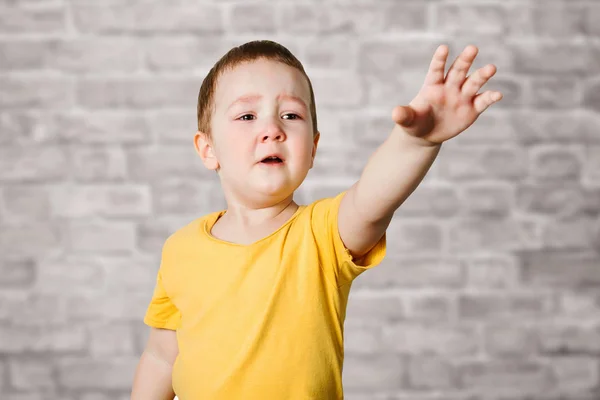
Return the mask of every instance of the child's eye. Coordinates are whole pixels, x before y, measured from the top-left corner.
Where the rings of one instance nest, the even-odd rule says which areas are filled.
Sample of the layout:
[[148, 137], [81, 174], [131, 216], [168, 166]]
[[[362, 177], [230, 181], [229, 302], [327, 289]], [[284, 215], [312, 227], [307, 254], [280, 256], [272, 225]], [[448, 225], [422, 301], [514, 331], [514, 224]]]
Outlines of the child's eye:
[[[288, 113], [283, 115], [294, 116], [293, 120], [301, 118], [300, 117], [300, 116], [294, 113]], [[250, 116], [251, 117], [255, 117], [251, 114], [245, 114], [238, 118], [238, 119], [246, 121], [248, 121], [248, 119], [244, 119], [244, 117]]]

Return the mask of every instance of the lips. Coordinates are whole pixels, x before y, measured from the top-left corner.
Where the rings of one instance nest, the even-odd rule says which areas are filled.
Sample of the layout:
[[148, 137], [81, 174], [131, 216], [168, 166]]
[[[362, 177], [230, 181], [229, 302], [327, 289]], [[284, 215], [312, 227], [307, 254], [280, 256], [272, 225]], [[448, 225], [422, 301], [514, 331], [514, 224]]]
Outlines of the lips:
[[263, 158], [260, 162], [274, 163], [279, 162], [284, 162], [284, 160], [281, 154], [277, 153], [272, 153]]

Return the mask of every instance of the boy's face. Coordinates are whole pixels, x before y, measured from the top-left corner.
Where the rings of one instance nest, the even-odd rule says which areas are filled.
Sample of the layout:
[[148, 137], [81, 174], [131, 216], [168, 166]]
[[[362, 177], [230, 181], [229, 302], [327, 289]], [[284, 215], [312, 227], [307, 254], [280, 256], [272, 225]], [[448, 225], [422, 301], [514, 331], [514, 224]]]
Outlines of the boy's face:
[[[200, 132], [196, 135], [195, 142], [197, 150], [207, 168], [219, 171], [222, 186], [226, 193], [245, 197], [254, 202], [260, 203], [268, 197], [281, 201], [294, 192], [300, 185], [312, 167], [320, 134], [313, 135], [309, 85], [299, 70], [282, 63], [262, 59], [239, 65], [223, 73], [219, 79], [215, 93], [215, 109], [212, 118], [212, 143], [206, 141]], [[261, 162], [265, 157], [274, 153], [280, 154], [284, 161], [279, 164], [269, 164]]]

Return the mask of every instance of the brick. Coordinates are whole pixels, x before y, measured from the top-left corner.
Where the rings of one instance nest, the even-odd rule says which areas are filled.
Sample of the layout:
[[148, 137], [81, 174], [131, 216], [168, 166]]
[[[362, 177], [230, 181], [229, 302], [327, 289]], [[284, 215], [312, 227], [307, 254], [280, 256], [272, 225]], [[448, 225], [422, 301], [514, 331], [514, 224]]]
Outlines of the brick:
[[587, 183], [591, 183], [600, 184], [600, 145], [596, 145], [592, 146], [587, 146], [585, 150], [584, 163], [582, 175], [582, 180]]
[[484, 326], [484, 334], [485, 350], [487, 354], [493, 357], [502, 357], [521, 358], [536, 352], [538, 343], [537, 334], [538, 332], [532, 327], [524, 325], [508, 324], [492, 324]]
[[559, 392], [587, 392], [596, 391], [600, 378], [600, 363], [597, 358], [587, 357], [561, 357], [552, 359], [552, 369], [554, 378], [556, 379], [555, 384]]
[[384, 26], [389, 26], [385, 19], [386, 10], [385, 6], [375, 7], [371, 4], [363, 4], [355, 2], [351, 4], [345, 4], [341, 3], [324, 5], [317, 9], [312, 5], [307, 4], [295, 5], [282, 4], [278, 12], [278, 17], [281, 21], [278, 25], [278, 31], [287, 34], [370, 34], [381, 32]]
[[391, 354], [379, 355], [358, 355], [350, 354], [345, 357], [342, 379], [344, 383], [344, 388], [351, 390], [355, 388], [375, 390], [392, 390], [397, 389], [403, 386], [403, 378], [406, 368], [405, 362], [400, 357]]
[[470, 356], [476, 355], [480, 349], [480, 338], [476, 330], [472, 327], [464, 325], [455, 325], [426, 323], [403, 322], [386, 325], [383, 330], [382, 337], [382, 346], [390, 351], [397, 352], [401, 354], [420, 355], [440, 355], [449, 357]]
[[74, 39], [54, 39], [38, 41], [28, 40], [13, 40], [0, 42], [0, 61], [2, 61], [0, 69], [7, 70], [51, 70], [64, 71], [72, 73], [91, 72], [134, 72], [141, 66], [141, 53], [137, 44], [133, 39], [122, 38], [117, 41], [110, 39], [88, 38]]
[[483, 255], [481, 256], [470, 256], [463, 261], [466, 271], [466, 276], [467, 285], [471, 287], [486, 288], [511, 288], [516, 286], [519, 280], [519, 272], [518, 263], [516, 257], [505, 255]]
[[30, 222], [44, 220], [48, 219], [50, 215], [50, 206], [48, 190], [44, 187], [36, 185], [5, 185], [1, 194], [2, 203], [10, 221]]
[[83, 185], [53, 188], [51, 195], [52, 212], [54, 216], [72, 218], [78, 218], [95, 216], [112, 217], [132, 217], [149, 215], [152, 210], [150, 188], [146, 185], [129, 184], [125, 185]]
[[542, 181], [556, 179], [560, 180], [577, 179], [581, 174], [583, 154], [579, 149], [574, 147], [540, 146], [530, 148], [530, 172], [533, 177]]
[[[345, 116], [340, 117], [349, 121], [341, 121], [345, 141], [345, 145], [353, 149], [361, 149], [366, 150], [370, 153], [376, 150], [390, 135], [394, 127], [394, 123], [389, 115], [375, 115]], [[327, 130], [324, 130], [325, 135], [320, 140], [328, 139]], [[328, 111], [322, 118], [328, 118]]]
[[162, 146], [160, 149], [148, 147], [139, 147], [126, 150], [129, 177], [135, 180], [155, 180], [166, 177], [176, 176], [197, 179], [216, 179], [216, 174], [212, 171], [205, 168], [200, 158], [192, 147], [188, 146]]
[[[407, 104], [419, 90], [423, 83], [423, 75], [406, 69], [401, 75], [396, 72], [384, 72], [374, 75], [364, 71], [361, 78], [365, 93], [365, 101], [370, 107], [388, 111], [391, 119], [391, 110], [396, 106], [400, 104]], [[384, 132], [388, 133], [393, 128], [393, 124]]]
[[432, 185], [423, 184], [417, 187], [413, 193], [409, 196], [396, 212], [395, 215], [401, 218], [406, 217], [418, 217], [425, 218], [429, 217], [440, 218], [446, 218], [451, 217], [458, 213], [459, 209], [459, 200], [456, 189], [450, 186]]
[[64, 304], [64, 299], [59, 296], [54, 294], [48, 295], [35, 292], [25, 292], [16, 290], [8, 292], [4, 295], [0, 296], [0, 319], [2, 319], [6, 326], [19, 327], [57, 327], [64, 326], [67, 322]]
[[553, 181], [549, 182], [524, 183], [517, 186], [516, 193], [516, 204], [518, 209], [529, 214], [540, 214], [557, 218], [573, 217], [581, 214], [587, 206], [586, 201], [589, 195], [582, 187], [577, 184], [568, 183], [559, 181]]
[[137, 226], [137, 239], [138, 237], [137, 247], [141, 250], [148, 253], [160, 255], [160, 252], [165, 240], [178, 229], [188, 223], [192, 220], [189, 216], [185, 215], [170, 216], [166, 217], [157, 215], [140, 222]]
[[436, 223], [419, 220], [414, 220], [392, 220], [387, 231], [395, 241], [389, 245], [394, 246], [396, 251], [403, 253], [418, 253], [436, 251], [442, 250], [442, 231], [440, 225]]
[[493, 178], [512, 181], [521, 179], [526, 173], [526, 154], [523, 148], [515, 147], [504, 147], [470, 146], [453, 147], [447, 146], [440, 154], [436, 160], [439, 165], [441, 177], [453, 180], [470, 179], [488, 179]]
[[596, 4], [591, 3], [586, 5], [587, 6], [585, 10], [584, 28], [586, 33], [591, 36], [600, 36], [600, 28], [597, 23], [600, 17], [600, 6]]
[[569, 74], [581, 76], [586, 76], [599, 72], [600, 68], [594, 60], [597, 59], [600, 48], [582, 43], [542, 42], [542, 43], [527, 41], [519, 41], [512, 44], [514, 54], [515, 66], [515, 72], [519, 74], [530, 74], [534, 75], [559, 73], [564, 75]]
[[115, 323], [102, 321], [98, 323], [94, 323], [88, 326], [90, 341], [90, 354], [95, 358], [100, 359], [107, 356], [112, 356], [117, 357], [127, 355], [134, 355], [134, 334], [130, 325], [122, 322]]
[[152, 133], [152, 137], [156, 138], [159, 143], [167, 144], [186, 145], [193, 148], [193, 143], [194, 137], [198, 128], [195, 113], [187, 111], [166, 111], [153, 113], [146, 120], [149, 127], [148, 131]]
[[107, 359], [88, 359], [80, 357], [74, 357], [61, 359], [57, 364], [58, 372], [58, 382], [65, 387], [71, 389], [94, 389], [113, 390], [120, 389], [124, 390], [131, 387], [131, 379], [139, 362], [139, 358], [128, 356], [120, 356]]
[[402, 298], [395, 296], [387, 295], [367, 296], [369, 295], [356, 294], [353, 299], [348, 302], [346, 320], [358, 324], [378, 322], [379, 323], [403, 319], [406, 314], [406, 306]]
[[468, 251], [471, 252], [478, 252], [490, 250], [512, 250], [533, 249], [541, 247], [541, 240], [539, 236], [537, 223], [533, 221], [510, 219], [497, 220], [497, 219], [471, 218], [453, 221], [449, 226], [447, 233], [443, 239], [447, 242], [447, 246], [452, 252], [461, 253]]
[[56, 389], [56, 383], [53, 378], [54, 371], [52, 363], [49, 360], [29, 358], [22, 359], [14, 359], [9, 361], [9, 381], [12, 387], [18, 390], [23, 390], [42, 389], [51, 390]]
[[221, 7], [208, 4], [197, 4], [191, 5], [183, 1], [168, 2], [160, 1], [149, 3], [142, 1], [134, 1], [126, 3], [82, 3], [76, 4], [72, 7], [73, 17], [76, 28], [82, 32], [120, 33], [125, 32], [192, 32], [202, 34], [218, 34], [223, 33], [223, 11]]
[[597, 80], [587, 82], [583, 89], [583, 99], [582, 104], [584, 108], [592, 110], [596, 112], [600, 111], [600, 95], [598, 95], [598, 90], [600, 90], [600, 82]]
[[44, 326], [6, 326], [0, 327], [0, 352], [18, 355], [17, 354], [25, 352], [42, 353], [46, 352], [61, 353], [66, 353], [79, 352], [85, 350], [86, 346], [86, 338], [84, 329], [73, 325], [57, 327], [48, 325]]
[[38, 108], [46, 110], [51, 109], [62, 109], [67, 108], [72, 105], [73, 89], [71, 81], [65, 78], [51, 77], [21, 76], [23, 77], [4, 77], [0, 78], [0, 87], [2, 87], [2, 91], [0, 91], [0, 106], [3, 110], [19, 108]]
[[551, 295], [539, 294], [534, 293], [532, 294], [464, 294], [459, 296], [458, 301], [458, 308], [459, 318], [467, 320], [508, 320], [512, 318], [534, 318], [547, 316], [555, 310]]
[[121, 321], [138, 321], [146, 312], [152, 296], [152, 290], [147, 290], [142, 293], [138, 291], [126, 293], [121, 292], [77, 294], [69, 297], [66, 306], [66, 314], [70, 320], [83, 321], [87, 321], [109, 320], [114, 322]]
[[402, 33], [407, 32], [424, 32], [428, 30], [429, 8], [427, 4], [405, 3], [403, 4], [393, 3], [389, 4], [380, 5], [373, 11], [378, 11], [383, 12], [383, 24], [382, 28], [384, 32], [394, 33], [398, 32]]
[[483, 145], [496, 144], [500, 145], [515, 144], [519, 144], [521, 132], [512, 121], [513, 111], [508, 111], [492, 107], [487, 109], [485, 113], [480, 115], [475, 123], [452, 139], [452, 143], [457, 146]]
[[0, 149], [0, 180], [20, 182], [47, 182], [64, 178], [67, 174], [68, 162], [64, 149], [58, 146], [45, 146], [37, 148], [31, 147], [27, 148], [16, 146], [5, 146]]
[[0, 288], [9, 288], [13, 289], [20, 288], [30, 288], [35, 280], [37, 270], [35, 261], [30, 258], [9, 258], [0, 260]]
[[437, 4], [434, 8], [434, 19], [436, 22], [436, 29], [445, 34], [450, 34], [458, 36], [463, 35], [502, 35], [506, 32], [510, 23], [508, 12], [504, 7], [494, 4], [479, 4], [475, 5], [455, 4], [443, 4]]
[[596, 326], [581, 326], [573, 324], [564, 324], [554, 323], [552, 324], [544, 324], [538, 326], [537, 333], [539, 340], [539, 351], [543, 354], [555, 355], [578, 354], [584, 355], [587, 354], [600, 354], [600, 325]]
[[219, 37], [215, 37], [210, 40], [200, 37], [177, 37], [151, 37], [147, 39], [139, 40], [138, 44], [142, 50], [145, 65], [152, 71], [183, 71], [191, 73], [200, 70], [204, 73], [207, 74], [217, 60], [237, 44], [228, 39]]
[[[319, 149], [315, 158], [313, 167], [309, 172], [309, 177], [325, 177], [329, 176], [339, 178], [347, 178], [348, 182], [357, 180], [364, 169], [368, 161], [368, 157], [365, 156], [365, 151], [328, 148]], [[352, 183], [343, 188], [347, 189]]]
[[0, 6], [0, 32], [12, 34], [19, 33], [62, 33], [66, 31], [66, 9], [64, 5], [60, 4], [50, 4], [39, 7], [24, 7], [12, 6], [5, 3]]
[[138, 256], [136, 255], [132, 257], [126, 256], [104, 257], [100, 260], [104, 274], [104, 283], [103, 290], [112, 293], [128, 293], [137, 291], [141, 291], [145, 293], [152, 292], [156, 283], [156, 270], [160, 263], [160, 257], [152, 256]]
[[580, 320], [593, 321], [600, 322], [600, 293], [594, 287], [589, 290], [585, 290], [577, 289], [573, 291], [564, 291], [559, 294], [559, 312], [570, 317], [576, 318]]
[[521, 260], [522, 276], [525, 283], [532, 286], [566, 288], [566, 287], [577, 288], [589, 286], [598, 286], [600, 283], [600, 257], [594, 252], [566, 251], [557, 251], [545, 250], [541, 251], [522, 252], [519, 256]]
[[488, 90], [499, 91], [502, 93], [503, 97], [501, 101], [491, 106], [496, 109], [504, 109], [511, 110], [515, 108], [520, 108], [524, 106], [528, 106], [531, 102], [528, 92], [527, 83], [520, 77], [498, 74], [500, 75], [495, 76], [487, 83], [482, 92]]
[[302, 63], [306, 69], [323, 69], [328, 70], [332, 69], [345, 70], [354, 70], [358, 59], [359, 45], [357, 42], [349, 41], [342, 37], [332, 37], [326, 41], [319, 37], [308, 39], [302, 54]]
[[411, 357], [408, 363], [408, 386], [417, 390], [432, 389], [455, 389], [458, 383], [455, 369], [449, 361], [440, 358], [432, 357], [424, 357]]
[[219, 204], [222, 196], [220, 192], [220, 188], [212, 184], [198, 184], [188, 179], [183, 179], [176, 177], [164, 178], [153, 182], [152, 187], [153, 210], [160, 214], [187, 214], [192, 215], [201, 213], [204, 210], [209, 210], [214, 206]]
[[70, 147], [71, 157], [73, 165], [73, 169], [72, 174], [76, 181], [83, 182], [122, 182], [127, 178], [128, 172], [127, 158], [124, 150], [119, 146], [106, 145], [108, 146], [94, 145], [96, 146], [74, 146]]
[[66, 231], [70, 251], [88, 253], [129, 253], [134, 249], [135, 241], [135, 227], [133, 223], [129, 222], [118, 222], [114, 221], [96, 222], [92, 222], [74, 220], [67, 224]]
[[[564, 76], [560, 77], [550, 76], [542, 76], [531, 78], [531, 92], [536, 94], [532, 98], [532, 106], [536, 109], [561, 110], [567, 110], [580, 107], [582, 102], [582, 98], [583, 86], [580, 79], [574, 76]], [[572, 135], [574, 132], [567, 132]]]
[[512, 8], [514, 14], [518, 13], [525, 14], [521, 21], [529, 21], [529, 23], [518, 24], [519, 31], [514, 33], [522, 37], [524, 35], [540, 38], [550, 38], [559, 40], [567, 37], [582, 36], [585, 34], [585, 27], [584, 23], [586, 9], [582, 4], [564, 3], [550, 3], [548, 4], [537, 4], [521, 5]]
[[151, 78], [90, 78], [80, 80], [77, 85], [76, 94], [78, 104], [89, 109], [102, 109], [125, 108], [142, 109], [164, 107], [170, 108], [179, 106], [188, 107], [197, 101], [197, 96], [201, 83], [201, 79], [181, 78], [164, 78], [155, 77]]
[[[58, 227], [55, 223], [45, 223], [41, 221], [34, 223], [33, 222], [13, 225], [4, 225], [0, 226], [0, 253], [4, 256], [35, 256], [37, 257], [49, 254], [54, 251], [62, 245], [62, 235]], [[37, 244], [33, 247], [30, 243]]]
[[389, 254], [382, 264], [387, 262], [392, 265], [382, 267], [371, 271], [367, 274], [363, 274], [357, 278], [354, 288], [366, 287], [381, 288], [456, 288], [463, 285], [465, 278], [464, 265], [458, 260], [442, 257], [434, 257], [425, 255], [421, 256], [414, 256]]
[[61, 295], [64, 291], [64, 287], [69, 287], [69, 294], [75, 294], [97, 292], [103, 290], [106, 284], [106, 272], [103, 264], [100, 260], [89, 257], [68, 254], [65, 256], [48, 257], [38, 262], [37, 269], [37, 278], [34, 289], [36, 293], [46, 295]]
[[[319, 107], [341, 107], [360, 106], [363, 102], [363, 89], [360, 83], [360, 77], [352, 72], [340, 72], [336, 73], [316, 73], [310, 76], [315, 97], [319, 102]], [[352, 85], [347, 83], [352, 81]]]
[[594, 220], [590, 220], [589, 217], [583, 216], [581, 217], [554, 221], [551, 223], [545, 223], [542, 227], [541, 235], [543, 244], [545, 248], [556, 250], [560, 250], [587, 249], [592, 250], [600, 247], [600, 239], [597, 235], [598, 224]]
[[355, 325], [351, 323], [345, 325], [344, 340], [344, 346], [345, 354], [370, 354], [381, 353], [385, 350], [381, 345], [381, 331], [380, 327], [374, 324]]
[[388, 74], [386, 77], [396, 76], [399, 70], [402, 71], [402, 76], [409, 73], [422, 75], [419, 85], [422, 85], [424, 77], [423, 71], [426, 72], [435, 50], [440, 45], [437, 42], [424, 40], [420, 41], [402, 42], [387, 40], [372, 40], [362, 41], [359, 50], [359, 72], [366, 75], [373, 75]]
[[272, 5], [262, 4], [234, 4], [229, 11], [228, 20], [230, 26], [227, 28], [237, 34], [273, 34], [276, 29], [276, 9]]
[[456, 311], [456, 304], [454, 300], [451, 296], [441, 293], [437, 294], [412, 294], [404, 296], [407, 304], [406, 319], [410, 320], [427, 321], [450, 321], [455, 317]]
[[484, 183], [477, 183], [479, 184], [463, 185], [459, 191], [458, 200], [467, 216], [482, 217], [505, 217], [509, 215], [514, 201], [514, 192], [511, 185], [499, 183], [490, 184]]
[[512, 116], [507, 116], [513, 125], [515, 130], [519, 132], [518, 137], [520, 143], [524, 144], [553, 143], [578, 144], [582, 142], [589, 143], [600, 143], [600, 136], [597, 132], [597, 126], [600, 121], [600, 115], [593, 112], [588, 112], [583, 110], [571, 111], [566, 111], [559, 113], [548, 111], [528, 111], [526, 112], [515, 112]]
[[132, 112], [125, 113], [118, 111], [95, 111], [91, 112], [81, 112], [58, 115], [54, 120], [54, 124], [59, 132], [61, 140], [71, 143], [98, 144], [142, 144], [153, 139], [150, 133], [151, 127], [151, 122], [138, 113]]
[[479, 361], [467, 362], [459, 367], [459, 373], [461, 386], [467, 388], [473, 393], [483, 394], [492, 392], [498, 395], [515, 395], [538, 394], [547, 390], [552, 387], [552, 375], [550, 370], [540, 362], [526, 360], [520, 361], [502, 361], [501, 360], [488, 362], [484, 361]]
[[13, 110], [11, 111], [0, 112], [0, 144], [11, 144], [23, 146], [38, 144], [56, 144], [59, 137], [59, 132], [55, 129], [54, 116], [41, 112], [28, 112]]

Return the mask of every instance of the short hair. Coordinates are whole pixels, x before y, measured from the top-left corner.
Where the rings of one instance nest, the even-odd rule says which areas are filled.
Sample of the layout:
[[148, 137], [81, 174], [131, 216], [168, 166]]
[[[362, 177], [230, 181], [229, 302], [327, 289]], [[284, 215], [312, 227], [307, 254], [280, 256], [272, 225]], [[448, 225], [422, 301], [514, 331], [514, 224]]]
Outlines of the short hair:
[[222, 57], [217, 61], [203, 81], [198, 95], [197, 112], [197, 118], [198, 130], [205, 133], [208, 139], [212, 139], [211, 124], [211, 118], [215, 108], [214, 97], [218, 78], [222, 75], [224, 71], [232, 69], [241, 63], [254, 61], [260, 59], [265, 59], [280, 62], [295, 68], [301, 72], [308, 81], [310, 93], [310, 111], [312, 119], [313, 135], [317, 134], [317, 120], [315, 99], [312, 84], [301, 62], [284, 46], [276, 42], [269, 40], [256, 40], [235, 47], [230, 50]]

